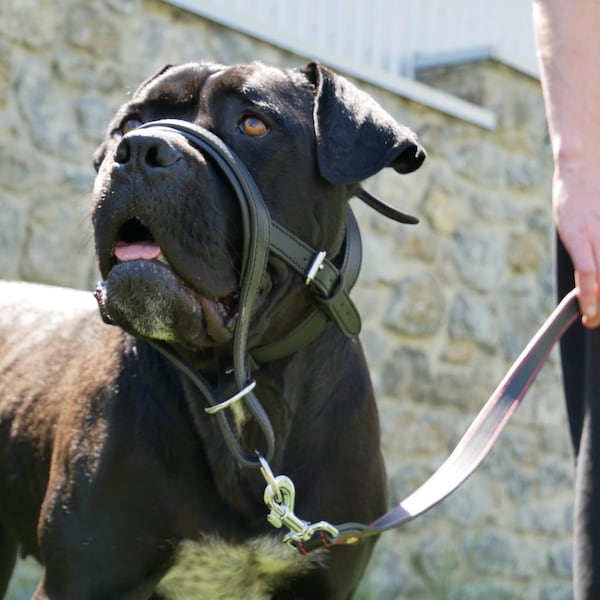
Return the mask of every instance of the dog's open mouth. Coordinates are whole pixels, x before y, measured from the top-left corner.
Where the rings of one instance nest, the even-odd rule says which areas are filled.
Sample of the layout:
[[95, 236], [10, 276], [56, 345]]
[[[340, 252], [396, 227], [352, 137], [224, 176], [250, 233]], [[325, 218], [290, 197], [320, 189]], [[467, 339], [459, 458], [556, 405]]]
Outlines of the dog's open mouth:
[[113, 252], [115, 257], [118, 262], [123, 262], [131, 260], [152, 260], [156, 259], [166, 262], [161, 249], [150, 230], [138, 219], [133, 218], [122, 225], [118, 233]]
[[[201, 312], [206, 333], [213, 343], [220, 344], [230, 341], [237, 321], [239, 304], [239, 294], [237, 290], [225, 296], [211, 297], [193, 288], [173, 267], [149, 228], [136, 218], [132, 218], [124, 223], [118, 230], [112, 249], [111, 266], [107, 279], [108, 284], [113, 276], [137, 277], [164, 280], [167, 284], [163, 289], [144, 287], [146, 295], [163, 294], [165, 289], [179, 288], [186, 296], [191, 295]], [[109, 311], [106, 288], [98, 299], [101, 306]], [[151, 304], [152, 298], [146, 298]]]

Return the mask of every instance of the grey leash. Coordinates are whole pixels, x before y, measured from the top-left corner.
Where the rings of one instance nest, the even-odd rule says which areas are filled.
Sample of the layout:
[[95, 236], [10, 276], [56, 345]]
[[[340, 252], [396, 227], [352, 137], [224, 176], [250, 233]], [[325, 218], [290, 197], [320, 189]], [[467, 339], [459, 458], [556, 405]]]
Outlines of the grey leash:
[[[389, 512], [369, 524], [349, 523], [334, 525], [327, 523], [310, 524], [304, 521], [304, 528], [297, 534], [298, 525], [289, 517], [290, 532], [284, 539], [288, 544], [304, 554], [317, 548], [339, 545], [358, 545], [366, 538], [400, 526], [416, 518], [440, 502], [464, 483], [485, 458], [518, 407], [547, 359], [554, 345], [579, 316], [576, 290], [572, 290], [561, 302], [529, 342], [483, 407], [452, 453], [436, 472], [415, 491]], [[285, 508], [279, 505], [276, 495], [278, 485], [284, 489], [288, 486], [285, 476], [275, 477], [271, 474], [265, 477], [268, 484], [264, 499], [275, 505], [276, 514], [286, 514]]]

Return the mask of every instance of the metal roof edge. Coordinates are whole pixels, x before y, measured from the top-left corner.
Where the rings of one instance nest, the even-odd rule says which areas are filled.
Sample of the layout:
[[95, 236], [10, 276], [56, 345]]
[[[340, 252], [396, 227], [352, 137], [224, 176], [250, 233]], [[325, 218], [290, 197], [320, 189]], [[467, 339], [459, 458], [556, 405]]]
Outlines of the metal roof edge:
[[482, 46], [472, 48], [427, 55], [416, 55], [414, 63], [415, 71], [423, 70], [433, 68], [448, 67], [475, 62], [490, 60], [503, 64], [529, 77], [536, 79], [540, 79], [539, 69], [538, 65], [525, 60], [520, 57], [511, 55], [509, 52], [501, 51], [497, 48], [493, 46]]

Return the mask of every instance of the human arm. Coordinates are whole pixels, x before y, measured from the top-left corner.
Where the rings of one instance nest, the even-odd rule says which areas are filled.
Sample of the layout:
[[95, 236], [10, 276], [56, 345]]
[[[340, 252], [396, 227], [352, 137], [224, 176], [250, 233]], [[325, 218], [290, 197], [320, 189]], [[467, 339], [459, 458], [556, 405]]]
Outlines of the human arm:
[[600, 57], [600, 0], [534, 0], [534, 27], [541, 73], [541, 78], [554, 160], [554, 170], [552, 200], [554, 216], [559, 234], [573, 261], [584, 325], [594, 327], [600, 324]]

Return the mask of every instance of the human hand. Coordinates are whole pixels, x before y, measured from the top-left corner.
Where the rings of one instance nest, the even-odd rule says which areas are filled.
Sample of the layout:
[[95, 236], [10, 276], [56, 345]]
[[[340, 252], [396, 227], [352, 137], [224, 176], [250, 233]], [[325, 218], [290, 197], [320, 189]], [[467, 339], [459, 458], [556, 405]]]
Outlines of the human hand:
[[575, 267], [575, 283], [577, 287], [583, 325], [591, 329], [600, 325], [600, 162], [589, 157], [585, 156], [575, 161], [558, 161], [555, 171], [553, 185], [553, 210], [558, 231]]

